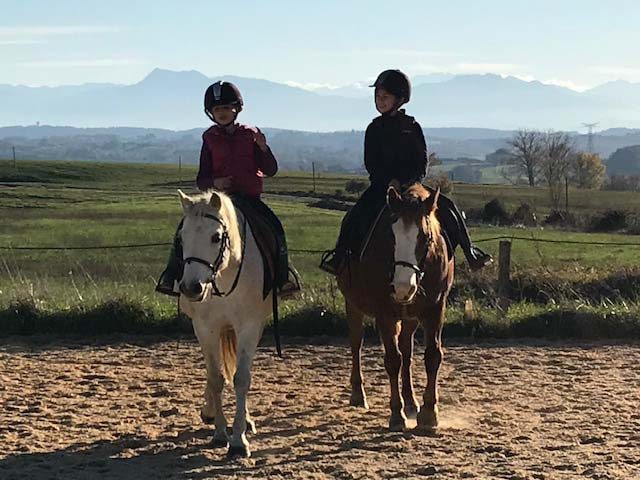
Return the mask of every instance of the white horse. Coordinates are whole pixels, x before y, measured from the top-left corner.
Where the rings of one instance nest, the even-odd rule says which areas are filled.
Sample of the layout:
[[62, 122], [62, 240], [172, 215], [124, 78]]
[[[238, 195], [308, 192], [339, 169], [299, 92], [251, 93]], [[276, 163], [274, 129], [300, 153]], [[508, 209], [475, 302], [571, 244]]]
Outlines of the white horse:
[[[246, 219], [225, 194], [212, 191], [192, 197], [179, 192], [185, 215], [181, 233], [184, 262], [184, 270], [180, 285], [180, 309], [192, 319], [194, 330], [204, 355], [207, 373], [204, 405], [200, 413], [204, 422], [216, 424], [212, 443], [217, 447], [229, 447], [228, 456], [250, 456], [249, 444], [246, 438], [246, 430], [256, 431], [247, 408], [247, 396], [251, 381], [251, 366], [267, 318], [271, 311], [272, 297], [263, 298], [263, 263], [259, 249]], [[230, 440], [227, 433], [227, 422], [222, 409], [222, 391], [225, 383], [233, 381], [236, 397], [236, 410]]]

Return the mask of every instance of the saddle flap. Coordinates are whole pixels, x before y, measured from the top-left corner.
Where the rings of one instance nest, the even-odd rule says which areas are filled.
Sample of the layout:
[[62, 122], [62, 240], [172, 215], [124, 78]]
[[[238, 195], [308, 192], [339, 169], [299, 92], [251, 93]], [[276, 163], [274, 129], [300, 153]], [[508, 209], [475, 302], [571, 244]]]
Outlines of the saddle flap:
[[278, 246], [277, 237], [272, 227], [264, 216], [244, 202], [238, 205], [249, 224], [255, 240], [262, 257], [264, 269], [264, 282], [263, 293], [265, 297], [273, 289], [278, 251]]

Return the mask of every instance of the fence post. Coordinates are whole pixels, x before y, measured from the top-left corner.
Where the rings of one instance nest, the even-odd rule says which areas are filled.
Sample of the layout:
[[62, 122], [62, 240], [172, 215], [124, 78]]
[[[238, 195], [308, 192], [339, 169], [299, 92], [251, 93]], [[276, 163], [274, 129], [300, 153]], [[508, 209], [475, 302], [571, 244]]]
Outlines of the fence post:
[[315, 193], [316, 189], [316, 185], [315, 176], [316, 178], [315, 171], [315, 163], [316, 162], [312, 161], [312, 175], [313, 189], [313, 193]]
[[509, 303], [510, 283], [511, 241], [504, 240], [499, 243], [499, 266], [498, 287], [499, 305], [503, 310], [507, 308]]

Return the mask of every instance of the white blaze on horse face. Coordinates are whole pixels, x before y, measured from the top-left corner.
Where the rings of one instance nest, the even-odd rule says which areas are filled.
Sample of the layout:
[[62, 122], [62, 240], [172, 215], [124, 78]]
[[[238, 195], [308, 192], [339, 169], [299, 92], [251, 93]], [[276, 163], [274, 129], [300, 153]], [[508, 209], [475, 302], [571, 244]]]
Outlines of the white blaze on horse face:
[[[419, 232], [418, 226], [414, 223], [407, 224], [401, 219], [392, 224], [392, 228], [395, 240], [394, 262], [406, 262], [412, 265], [417, 265], [416, 250]], [[405, 303], [412, 301], [418, 287], [418, 277], [414, 269], [400, 265], [396, 265], [392, 282], [393, 291], [392, 296], [396, 301]]]
[[[186, 216], [181, 231], [183, 258], [194, 257], [213, 265], [218, 257], [222, 247], [223, 229], [219, 223], [211, 219], [199, 216]], [[183, 274], [181, 282], [188, 292], [198, 285], [202, 288], [203, 293], [213, 274], [212, 270], [202, 263], [191, 261], [184, 264]], [[224, 269], [225, 263], [224, 260], [220, 266], [220, 270]]]

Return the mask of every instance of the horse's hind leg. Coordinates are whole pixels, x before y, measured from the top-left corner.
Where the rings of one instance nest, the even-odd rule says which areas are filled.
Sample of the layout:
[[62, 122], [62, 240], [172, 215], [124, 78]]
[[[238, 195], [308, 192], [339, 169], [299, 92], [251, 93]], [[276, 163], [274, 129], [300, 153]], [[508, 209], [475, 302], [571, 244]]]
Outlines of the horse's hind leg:
[[404, 403], [404, 414], [409, 419], [416, 420], [419, 409], [419, 406], [414, 394], [413, 382], [411, 369], [411, 365], [413, 352], [414, 334], [419, 323], [415, 320], [405, 320], [402, 323], [399, 339], [399, 346], [402, 357], [402, 367], [401, 371], [402, 383], [402, 396]]
[[441, 341], [441, 337], [444, 315], [445, 306], [442, 304], [433, 308], [424, 321], [425, 343], [425, 354], [424, 359], [427, 377], [427, 385], [423, 397], [424, 403], [417, 417], [417, 428], [423, 430], [432, 430], [438, 427], [438, 399], [437, 378], [438, 372], [443, 356]]
[[364, 332], [364, 317], [362, 313], [356, 309], [347, 301], [345, 305], [347, 314], [352, 360], [352, 367], [350, 379], [351, 389], [350, 405], [369, 409], [363, 384], [361, 362], [361, 350], [363, 342]]
[[399, 389], [399, 374], [401, 366], [401, 355], [398, 346], [398, 338], [400, 323], [394, 319], [376, 318], [378, 329], [385, 348], [384, 364], [390, 381], [390, 404], [391, 414], [389, 422], [389, 429], [392, 431], [402, 431], [406, 426], [406, 418], [402, 410], [403, 404]]

